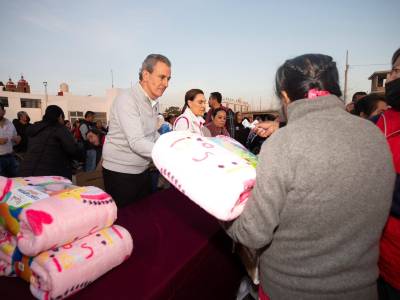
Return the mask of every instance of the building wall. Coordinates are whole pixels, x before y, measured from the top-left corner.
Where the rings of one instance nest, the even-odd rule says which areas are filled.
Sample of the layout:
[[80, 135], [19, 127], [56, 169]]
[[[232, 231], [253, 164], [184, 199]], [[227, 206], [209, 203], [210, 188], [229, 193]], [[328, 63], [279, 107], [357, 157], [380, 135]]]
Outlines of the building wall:
[[[71, 119], [71, 112], [80, 112], [84, 113], [89, 110], [96, 112], [104, 113], [102, 120], [105, 124], [108, 120], [111, 106], [113, 99], [119, 94], [120, 90], [115, 88], [106, 91], [106, 96], [102, 97], [94, 96], [84, 96], [74, 95], [70, 93], [66, 93], [62, 96], [52, 95], [48, 95], [46, 104], [46, 98], [44, 94], [36, 94], [0, 91], [0, 97], [4, 97], [8, 98], [8, 107], [5, 107], [6, 111], [6, 117], [11, 120], [16, 118], [18, 112], [22, 110], [28, 113], [32, 122], [40, 121], [47, 105], [59, 105], [63, 110], [67, 119]], [[39, 100], [39, 107], [21, 107], [21, 99]], [[31, 104], [36, 104], [32, 102]]]
[[250, 110], [250, 106], [248, 102], [244, 101], [243, 100], [239, 98], [240, 99], [223, 98], [222, 101], [222, 105], [231, 109], [235, 112], [246, 112]]
[[30, 117], [32, 121], [37, 121], [41, 119], [42, 113], [41, 108], [35, 108], [21, 107], [21, 103], [20, 99], [23, 98], [33, 99], [37, 99], [42, 101], [42, 96], [40, 95], [22, 93], [12, 92], [0, 91], [0, 97], [4, 97], [8, 98], [8, 107], [5, 107], [6, 113], [5, 117], [11, 120], [17, 118], [17, 113], [22, 110], [27, 112]]

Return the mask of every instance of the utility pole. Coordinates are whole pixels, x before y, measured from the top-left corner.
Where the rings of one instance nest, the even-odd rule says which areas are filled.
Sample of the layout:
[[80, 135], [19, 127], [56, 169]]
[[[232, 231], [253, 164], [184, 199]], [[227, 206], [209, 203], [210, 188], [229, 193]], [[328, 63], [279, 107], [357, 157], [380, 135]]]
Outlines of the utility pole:
[[48, 96], [47, 85], [47, 81], [44, 81], [43, 83], [45, 90], [45, 102], [43, 106], [41, 104], [42, 110], [41, 108], [42, 112], [42, 115], [44, 115], [44, 111], [46, 110], [48, 103]]
[[348, 57], [348, 49], [346, 52], [346, 61], [344, 78], [344, 101], [346, 105], [347, 103], [347, 96], [348, 80], [348, 72], [349, 68]]
[[259, 111], [261, 111], [261, 97], [260, 95], [259, 104]]
[[114, 88], [114, 80], [113, 75], [113, 71], [111, 68], [111, 78], [112, 88]]

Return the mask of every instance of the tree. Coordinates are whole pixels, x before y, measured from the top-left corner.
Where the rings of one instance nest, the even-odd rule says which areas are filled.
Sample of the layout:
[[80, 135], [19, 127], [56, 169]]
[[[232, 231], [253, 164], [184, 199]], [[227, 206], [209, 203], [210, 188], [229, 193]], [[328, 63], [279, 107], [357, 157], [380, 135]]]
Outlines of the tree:
[[172, 115], [177, 116], [181, 114], [181, 110], [180, 108], [175, 106], [170, 106], [172, 107], [168, 107], [165, 111], [165, 115]]

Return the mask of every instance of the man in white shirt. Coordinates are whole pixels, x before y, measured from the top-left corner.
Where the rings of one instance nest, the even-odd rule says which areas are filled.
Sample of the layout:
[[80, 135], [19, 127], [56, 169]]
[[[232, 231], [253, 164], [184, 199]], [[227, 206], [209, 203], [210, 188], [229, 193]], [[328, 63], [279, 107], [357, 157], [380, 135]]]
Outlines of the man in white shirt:
[[96, 151], [89, 141], [87, 139], [87, 132], [92, 129], [95, 129], [96, 125], [95, 127], [94, 119], [96, 115], [93, 111], [87, 111], [85, 114], [85, 118], [82, 122], [79, 128], [83, 142], [83, 143], [85, 150], [85, 166], [84, 168], [86, 172], [94, 171], [96, 168]]
[[12, 122], [5, 118], [4, 119], [5, 112], [4, 105], [0, 102], [0, 176], [11, 177], [15, 177], [17, 173], [17, 169], [18, 167], [17, 162], [13, 153], [13, 145], [20, 143], [21, 139], [17, 134], [16, 130]]
[[119, 206], [125, 205], [136, 200], [144, 197], [151, 192], [151, 177], [148, 169], [151, 162], [151, 153], [155, 142], [159, 136], [157, 129], [157, 117], [159, 113], [159, 107], [157, 99], [164, 93], [171, 77], [171, 63], [165, 56], [158, 54], [151, 54], [143, 61], [139, 76], [139, 82], [131, 89], [126, 90], [116, 97], [111, 108], [109, 130], [105, 140], [103, 151], [103, 173], [105, 189], [114, 199]]

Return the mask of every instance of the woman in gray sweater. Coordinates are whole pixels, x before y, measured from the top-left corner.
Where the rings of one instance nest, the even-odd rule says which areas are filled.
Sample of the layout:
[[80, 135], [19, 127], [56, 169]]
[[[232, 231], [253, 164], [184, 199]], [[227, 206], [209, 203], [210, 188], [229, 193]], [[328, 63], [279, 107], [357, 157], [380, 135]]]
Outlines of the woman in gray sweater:
[[377, 299], [376, 281], [378, 274], [379, 239], [389, 212], [395, 177], [389, 150], [384, 137], [372, 123], [347, 113], [341, 98], [337, 67], [331, 57], [317, 54], [308, 54], [286, 61], [278, 70], [276, 76], [276, 88], [288, 120], [287, 126], [275, 132], [262, 146], [257, 169], [257, 180], [252, 196], [240, 217], [227, 225], [227, 232], [236, 241], [250, 248], [261, 251], [259, 270], [260, 274], [260, 299], [283, 299]]

